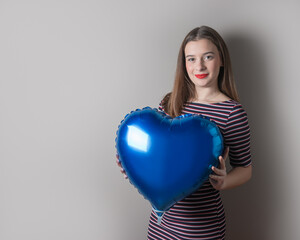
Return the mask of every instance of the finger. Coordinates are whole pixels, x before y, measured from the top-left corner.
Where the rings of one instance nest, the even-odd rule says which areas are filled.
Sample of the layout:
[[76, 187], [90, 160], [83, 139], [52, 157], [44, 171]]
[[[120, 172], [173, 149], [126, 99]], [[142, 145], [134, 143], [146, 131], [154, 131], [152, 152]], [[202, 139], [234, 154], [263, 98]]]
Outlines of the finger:
[[225, 161], [223, 157], [221, 156], [219, 156], [219, 160], [220, 164], [219, 168], [223, 170], [226, 168], [225, 163]]
[[214, 167], [212, 167], [213, 172], [218, 175], [223, 176], [227, 175], [224, 173], [226, 173], [225, 169], [221, 169]]
[[210, 178], [210, 182], [214, 189], [215, 188], [217, 190], [221, 190], [221, 185], [218, 181], [211, 179]]
[[228, 156], [229, 152], [229, 147], [227, 146], [223, 154], [223, 159], [225, 159], [226, 160]]
[[224, 178], [224, 176], [220, 176], [211, 174], [209, 177], [210, 177], [210, 179], [217, 181], [219, 181]]
[[214, 179], [209, 178], [209, 180], [212, 186], [216, 186], [217, 182], [218, 181], [212, 180]]
[[119, 155], [117, 154], [116, 153], [116, 158], [119, 159]]

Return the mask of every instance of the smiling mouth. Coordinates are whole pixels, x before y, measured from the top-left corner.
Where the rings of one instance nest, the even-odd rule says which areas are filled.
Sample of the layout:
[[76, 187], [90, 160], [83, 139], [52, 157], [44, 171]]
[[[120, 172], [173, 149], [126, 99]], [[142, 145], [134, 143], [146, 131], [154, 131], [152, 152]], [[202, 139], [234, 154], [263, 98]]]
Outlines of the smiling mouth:
[[209, 75], [207, 74], [195, 74], [195, 75], [198, 79], [202, 79], [207, 77]]

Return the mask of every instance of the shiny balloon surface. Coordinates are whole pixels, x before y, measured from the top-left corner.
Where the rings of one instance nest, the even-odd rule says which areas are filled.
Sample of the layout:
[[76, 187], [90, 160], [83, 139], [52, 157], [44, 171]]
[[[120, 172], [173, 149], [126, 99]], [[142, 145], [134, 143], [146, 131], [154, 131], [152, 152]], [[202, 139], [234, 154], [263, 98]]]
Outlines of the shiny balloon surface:
[[188, 114], [173, 118], [158, 110], [147, 107], [141, 110], [134, 111], [127, 115], [121, 123], [117, 132], [116, 146], [120, 161], [130, 181], [145, 198], [149, 200], [155, 210], [163, 212], [167, 210], [178, 201], [197, 190], [208, 177], [211, 172], [211, 166], [218, 166], [218, 156], [222, 155], [223, 147], [223, 138], [217, 126], [207, 118], [197, 115]]

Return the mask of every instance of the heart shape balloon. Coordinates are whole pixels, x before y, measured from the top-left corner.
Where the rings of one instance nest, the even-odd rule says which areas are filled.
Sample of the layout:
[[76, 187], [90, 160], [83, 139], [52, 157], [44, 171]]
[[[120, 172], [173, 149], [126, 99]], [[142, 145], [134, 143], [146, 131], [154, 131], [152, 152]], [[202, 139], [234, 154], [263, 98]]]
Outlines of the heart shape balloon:
[[126, 116], [119, 126], [117, 133], [116, 146], [120, 161], [130, 181], [146, 199], [148, 199], [157, 213], [166, 211], [177, 202], [197, 190], [208, 177], [211, 172], [211, 166], [218, 166], [218, 157], [222, 154], [223, 148], [223, 139], [218, 127], [207, 118], [193, 114], [188, 114], [173, 118], [158, 110], [147, 107], [141, 110], [137, 110], [132, 112]]

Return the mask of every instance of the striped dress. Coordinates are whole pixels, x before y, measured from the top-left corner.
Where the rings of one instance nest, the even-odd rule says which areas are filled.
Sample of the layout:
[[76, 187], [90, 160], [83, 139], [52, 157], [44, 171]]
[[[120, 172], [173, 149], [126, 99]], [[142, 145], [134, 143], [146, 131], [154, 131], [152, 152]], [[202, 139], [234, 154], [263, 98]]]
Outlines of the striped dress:
[[[148, 229], [148, 240], [169, 240], [204, 239], [208, 240], [221, 239], [225, 239], [225, 215], [223, 206], [219, 191], [214, 189], [208, 179], [198, 190], [184, 199], [178, 202], [168, 211], [164, 215], [160, 225], [157, 224], [157, 218], [154, 212], [151, 213]], [[232, 100], [222, 102], [211, 104], [205, 104], [188, 102], [184, 107], [183, 114], [191, 113], [204, 115], [208, 117], [217, 124], [224, 138], [224, 142], [225, 146], [229, 146], [229, 156], [231, 167], [245, 167], [251, 165], [250, 142], [250, 132], [248, 122], [247, 114], [240, 104]], [[160, 105], [160, 110], [163, 110]]]

